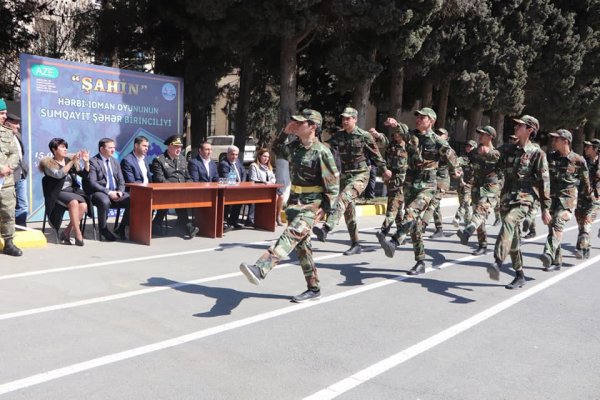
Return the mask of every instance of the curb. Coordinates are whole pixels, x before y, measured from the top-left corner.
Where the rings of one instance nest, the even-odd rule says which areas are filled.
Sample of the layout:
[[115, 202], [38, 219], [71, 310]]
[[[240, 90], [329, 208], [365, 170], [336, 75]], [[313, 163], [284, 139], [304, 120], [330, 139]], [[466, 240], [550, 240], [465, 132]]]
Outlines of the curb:
[[[46, 247], [47, 243], [46, 237], [40, 230], [24, 228], [23, 230], [20, 229], [16, 231], [13, 240], [16, 246], [22, 249], [31, 248], [42, 248]], [[4, 249], [4, 240], [0, 237], [0, 249]]]
[[[356, 205], [356, 212], [357, 216], [365, 216], [384, 215], [386, 212], [386, 204], [366, 204], [362, 205]], [[455, 196], [451, 197], [447, 197], [443, 198], [440, 204], [441, 207], [445, 207], [458, 206], [458, 198]]]

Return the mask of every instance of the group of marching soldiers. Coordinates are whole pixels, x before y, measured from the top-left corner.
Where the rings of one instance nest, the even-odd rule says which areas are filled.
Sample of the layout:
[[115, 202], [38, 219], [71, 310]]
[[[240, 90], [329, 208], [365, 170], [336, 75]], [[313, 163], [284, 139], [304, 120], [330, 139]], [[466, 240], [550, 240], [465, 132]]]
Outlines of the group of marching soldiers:
[[[409, 126], [389, 117], [384, 124], [389, 131], [388, 137], [372, 128], [368, 133], [357, 126], [357, 110], [347, 107], [342, 114], [342, 129], [333, 135], [326, 147], [317, 140], [323, 119], [318, 111], [307, 109], [293, 118], [276, 140], [274, 151], [290, 161], [291, 195], [287, 208], [288, 226], [277, 242], [253, 264], [241, 263], [240, 269], [252, 283], [258, 284], [282, 257], [296, 249], [306, 280], [308, 290], [291, 299], [299, 303], [320, 298], [320, 289], [316, 266], [313, 261], [310, 232], [323, 242], [344, 215], [352, 243], [345, 256], [361, 253], [354, 204], [367, 185], [370, 170], [368, 159], [377, 167], [387, 186], [388, 203], [385, 218], [376, 236], [387, 257], [393, 257], [397, 248], [410, 236], [416, 263], [407, 273], [413, 276], [425, 272], [423, 232], [432, 218], [435, 224], [434, 239], [443, 236], [440, 204], [452, 178], [458, 180], [459, 207], [453, 222], [456, 227], [465, 222], [456, 232], [461, 244], [468, 245], [472, 234], [477, 233], [477, 248], [472, 254], [481, 256], [487, 253], [486, 221], [490, 213], [495, 212], [495, 225], [502, 223], [494, 248], [494, 261], [486, 267], [491, 280], [499, 280], [501, 265], [509, 254], [516, 277], [505, 287], [512, 290], [526, 284], [520, 247], [522, 232], [530, 231], [525, 238], [535, 237], [535, 216], [541, 209], [541, 218], [549, 230], [541, 260], [545, 271], [559, 270], [562, 264], [561, 241], [563, 230], [574, 211], [579, 228], [575, 257], [581, 259], [589, 258], [591, 225], [600, 206], [599, 138], [585, 143], [585, 158], [572, 151], [572, 133], [565, 129], [550, 133], [552, 151], [547, 155], [534, 140], [540, 129], [539, 121], [528, 114], [514, 120], [514, 132], [510, 142], [497, 147], [492, 144], [497, 134], [492, 126], [477, 127], [478, 142], [471, 140], [466, 144], [464, 156], [459, 158], [448, 142], [448, 133], [444, 128], [433, 129], [437, 118], [435, 111], [428, 107], [415, 111], [415, 130], [409, 130]], [[377, 142], [385, 147], [384, 155], [379, 152]], [[390, 234], [395, 222], [396, 232]]]

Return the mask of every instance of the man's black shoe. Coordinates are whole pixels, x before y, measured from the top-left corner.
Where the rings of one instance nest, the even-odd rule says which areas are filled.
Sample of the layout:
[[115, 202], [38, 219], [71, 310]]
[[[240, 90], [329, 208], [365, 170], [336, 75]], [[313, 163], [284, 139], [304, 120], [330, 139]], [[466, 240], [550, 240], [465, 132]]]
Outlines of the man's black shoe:
[[195, 226], [191, 223], [187, 223], [186, 225], [187, 235], [189, 238], [193, 238], [198, 234], [199, 230], [199, 228]]
[[429, 238], [438, 238], [443, 237], [443, 229], [441, 228], [436, 228], [436, 230], [431, 234]]
[[483, 255], [487, 254], [487, 246], [480, 246], [471, 254], [474, 255]]
[[416, 275], [420, 274], [425, 273], [425, 268], [426, 270], [425, 264], [422, 260], [421, 261], [417, 261], [417, 262], [413, 267], [412, 269], [408, 271], [408, 275]]
[[526, 282], [523, 271], [522, 270], [520, 271], [516, 271], [516, 275], [512, 282], [504, 287], [507, 289], [511, 289], [510, 290], [522, 287], [526, 284]]
[[227, 233], [232, 231], [234, 228], [233, 226], [229, 225], [225, 225], [223, 229], [223, 233]]
[[322, 227], [316, 226], [314, 226], [312, 230], [313, 232], [316, 236], [319, 241], [324, 242], [326, 241], [327, 236], [329, 232], [329, 230], [324, 224]]
[[17, 247], [14, 243], [12, 238], [10, 239], [5, 239], [4, 247], [3, 250], [3, 254], [18, 257], [18, 256], [22, 256], [22, 250]]
[[233, 223], [235, 224], [230, 224], [230, 226], [232, 226], [234, 230], [238, 230], [243, 229], [243, 226], [242, 225], [238, 223]]
[[488, 274], [490, 278], [490, 279], [498, 281], [499, 280], [500, 268], [502, 264], [499, 260], [495, 260], [495, 261], [489, 264], [488, 263], [487, 270]]
[[382, 230], [380, 230], [375, 233], [377, 234], [375, 234], [381, 246], [383, 247], [383, 244], [386, 240], [386, 233]]
[[396, 248], [398, 245], [398, 243], [395, 238], [393, 238], [389, 241], [383, 241], [382, 246], [384, 252], [387, 257], [391, 258], [394, 256]]
[[255, 285], [259, 285], [260, 280], [264, 279], [259, 268], [255, 265], [245, 263], [241, 263], [239, 268], [241, 272], [245, 275], [249, 282]]
[[362, 253], [362, 247], [359, 243], [355, 242], [357, 243], [352, 243], [351, 247], [346, 251], [342, 254], [347, 256], [349, 255], [353, 255]]
[[583, 250], [583, 258], [585, 259], [589, 259], [590, 255], [590, 250], [591, 249], [587, 248]]
[[541, 262], [542, 260], [543, 268], [544, 270], [548, 271], [550, 266], [552, 262], [552, 260], [551, 256], [545, 253], [543, 253], [540, 257]]
[[317, 291], [311, 290], [310, 289], [296, 296], [292, 297], [291, 301], [297, 303], [301, 303], [309, 301], [318, 300], [320, 299], [321, 295], [320, 290], [315, 290]]
[[105, 241], [110, 241], [108, 242], [116, 241], [117, 239], [117, 237], [111, 232], [106, 228], [102, 229], [101, 228], [100, 233], [101, 237], [103, 237]]
[[458, 229], [456, 232], [456, 234], [460, 239], [461, 244], [466, 245], [468, 245], [469, 238], [470, 236], [468, 232], [467, 232], [463, 229]]
[[530, 230], [528, 234], [523, 237], [525, 239], [530, 239], [535, 237], [536, 235], [536, 231], [534, 230]]

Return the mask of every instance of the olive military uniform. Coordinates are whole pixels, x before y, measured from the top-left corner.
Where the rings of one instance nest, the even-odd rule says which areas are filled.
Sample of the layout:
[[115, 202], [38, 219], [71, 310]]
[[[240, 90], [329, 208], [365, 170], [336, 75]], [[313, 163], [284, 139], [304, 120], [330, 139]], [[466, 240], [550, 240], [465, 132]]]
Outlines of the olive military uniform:
[[[0, 232], [4, 242], [3, 253], [16, 256], [22, 255], [22, 251], [14, 246], [13, 241], [15, 230], [15, 211], [16, 203], [15, 180], [14, 174], [12, 173], [0, 178], [2, 183], [0, 191]], [[0, 126], [0, 168], [8, 167], [14, 171], [17, 167], [19, 163], [19, 156], [13, 133], [11, 129], [4, 126]]]
[[[575, 215], [579, 229], [579, 231], [576, 248], [577, 248], [576, 256], [579, 258], [589, 258], [590, 239], [591, 225], [597, 214], [600, 209], [600, 157], [596, 156], [595, 159], [586, 158], [587, 167], [590, 179], [590, 186], [591, 192], [589, 197], [585, 195], [583, 191], [578, 192], [578, 198], [577, 207], [575, 211]], [[600, 140], [595, 139], [591, 142], [584, 142], [585, 145], [592, 145], [600, 150]]]

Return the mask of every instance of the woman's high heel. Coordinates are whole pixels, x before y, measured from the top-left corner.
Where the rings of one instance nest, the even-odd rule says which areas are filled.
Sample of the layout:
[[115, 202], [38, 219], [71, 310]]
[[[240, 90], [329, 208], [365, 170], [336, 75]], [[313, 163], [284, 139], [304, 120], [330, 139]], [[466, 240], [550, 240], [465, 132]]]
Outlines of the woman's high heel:
[[64, 230], [60, 235], [60, 239], [61, 243], [67, 245], [71, 245], [70, 237], [64, 233], [66, 232]]
[[81, 246], [79, 247], [84, 246], [84, 242], [83, 238], [80, 240], [76, 238], [75, 239], [75, 245], [79, 246]]

